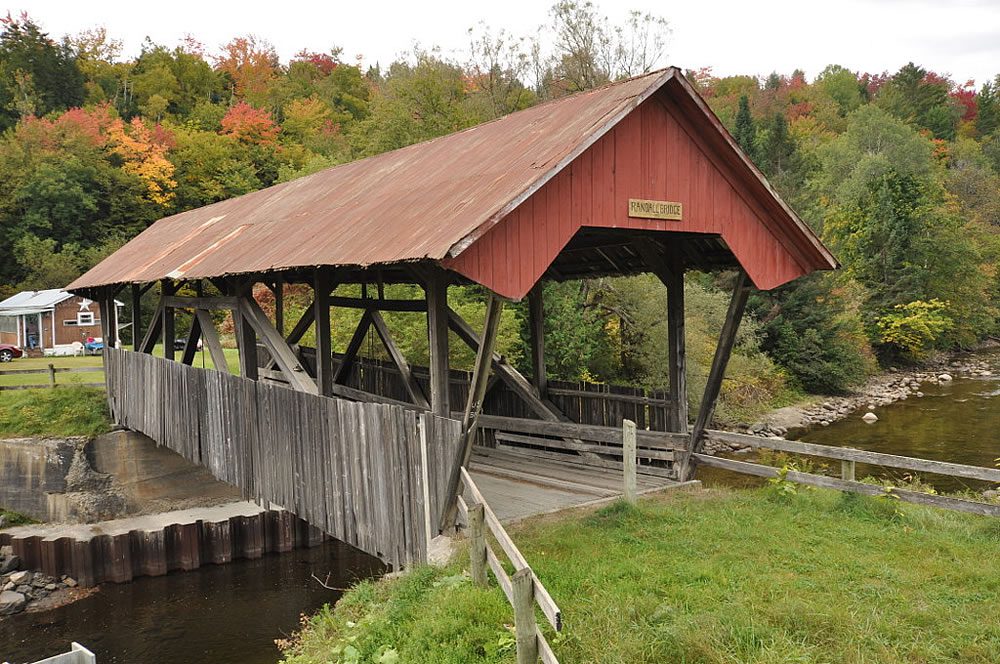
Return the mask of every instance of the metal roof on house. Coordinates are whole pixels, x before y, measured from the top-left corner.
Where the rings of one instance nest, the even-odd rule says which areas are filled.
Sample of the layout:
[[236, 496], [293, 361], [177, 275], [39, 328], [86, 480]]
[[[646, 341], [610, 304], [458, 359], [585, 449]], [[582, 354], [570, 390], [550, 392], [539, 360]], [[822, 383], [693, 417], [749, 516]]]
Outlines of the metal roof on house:
[[[259, 191], [161, 219], [68, 287], [77, 291], [109, 285], [148, 282], [161, 279], [193, 279], [324, 266], [363, 267], [426, 260], [440, 261], [458, 256], [642, 103], [670, 83], [668, 94], [690, 97], [705, 131], [723, 134], [731, 149], [738, 151], [729, 134], [674, 67], [539, 105], [463, 131], [322, 171]], [[751, 181], [792, 244], [807, 249], [810, 270], [836, 268], [836, 262], [811, 231], [777, 196], [752, 164], [741, 155], [745, 177]]]
[[59, 303], [75, 296], [63, 289], [48, 289], [37, 291], [22, 291], [0, 302], [0, 316], [11, 316], [41, 313], [51, 310]]

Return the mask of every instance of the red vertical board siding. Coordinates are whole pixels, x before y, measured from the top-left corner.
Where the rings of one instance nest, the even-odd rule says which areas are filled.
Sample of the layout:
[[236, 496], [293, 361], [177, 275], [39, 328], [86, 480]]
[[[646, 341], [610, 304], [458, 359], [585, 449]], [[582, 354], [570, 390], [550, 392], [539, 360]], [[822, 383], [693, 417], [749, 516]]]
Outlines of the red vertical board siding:
[[[765, 223], [763, 210], [721, 162], [665, 106], [649, 99], [632, 112], [517, 208], [455, 258], [444, 260], [446, 266], [508, 298], [522, 299], [581, 226], [720, 234], [758, 288], [769, 289], [808, 273]], [[683, 204], [683, 221], [632, 219], [627, 212], [629, 198], [678, 201]]]

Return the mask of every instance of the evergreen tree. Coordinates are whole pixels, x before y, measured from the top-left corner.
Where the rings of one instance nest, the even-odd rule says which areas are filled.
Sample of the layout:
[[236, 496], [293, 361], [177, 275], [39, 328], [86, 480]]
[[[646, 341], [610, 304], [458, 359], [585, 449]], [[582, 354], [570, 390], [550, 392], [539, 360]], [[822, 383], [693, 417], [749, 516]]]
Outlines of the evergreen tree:
[[747, 95], [741, 95], [739, 102], [739, 109], [736, 116], [735, 121], [734, 137], [737, 143], [750, 158], [754, 160], [756, 131], [749, 106], [749, 99]]
[[2, 20], [3, 30], [0, 34], [0, 131], [12, 127], [22, 116], [41, 116], [54, 111], [81, 105], [85, 97], [84, 80], [68, 42], [57, 45], [27, 16], [16, 19], [9, 17]]
[[994, 133], [1000, 126], [1000, 74], [992, 80], [984, 83], [976, 100], [977, 106], [976, 128], [979, 136], [988, 136]]

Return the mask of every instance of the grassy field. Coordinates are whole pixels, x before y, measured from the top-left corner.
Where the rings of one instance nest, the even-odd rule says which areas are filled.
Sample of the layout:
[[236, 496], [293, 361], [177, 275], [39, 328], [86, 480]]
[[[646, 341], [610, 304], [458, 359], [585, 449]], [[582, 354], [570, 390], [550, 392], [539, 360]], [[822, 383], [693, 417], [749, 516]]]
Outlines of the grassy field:
[[0, 392], [0, 438], [40, 436], [92, 436], [109, 431], [110, 423], [104, 390], [100, 388], [69, 386], [56, 389], [37, 389]]
[[[533, 520], [513, 530], [513, 536], [563, 611], [566, 628], [551, 641], [561, 662], [770, 664], [787, 663], [989, 663], [1000, 661], [1000, 623], [995, 612], [1000, 595], [1000, 521], [899, 504], [892, 500], [805, 489], [786, 497], [767, 488], [749, 490], [711, 489], [653, 497], [632, 508], [620, 503], [595, 512]], [[327, 608], [305, 621], [302, 634], [284, 645], [285, 664], [340, 662], [513, 662], [512, 613], [499, 589], [478, 590], [461, 573], [465, 560], [443, 570], [424, 568], [398, 579], [360, 584], [333, 609]]]
[[[90, 356], [30, 358], [21, 358], [8, 363], [0, 364], [0, 372], [33, 369], [47, 369], [50, 363], [57, 368], [89, 368], [102, 366], [102, 358], [99, 354]], [[56, 377], [57, 385], [78, 385], [84, 383], [101, 383], [105, 380], [103, 372], [59, 372]], [[35, 385], [48, 385], [49, 377], [47, 373], [37, 374], [28, 374], [0, 375], [0, 386]], [[224, 349], [230, 373], [238, 373], [239, 367], [238, 351], [234, 349]], [[197, 353], [194, 363], [195, 367], [215, 368], [207, 349]], [[163, 358], [163, 346], [159, 343], [154, 349], [153, 354]]]

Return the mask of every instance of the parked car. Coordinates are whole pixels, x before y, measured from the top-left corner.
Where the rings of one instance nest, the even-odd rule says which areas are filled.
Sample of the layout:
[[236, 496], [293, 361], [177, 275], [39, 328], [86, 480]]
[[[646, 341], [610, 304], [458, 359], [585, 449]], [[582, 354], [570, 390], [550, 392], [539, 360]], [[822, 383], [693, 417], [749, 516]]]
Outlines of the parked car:
[[15, 359], [23, 356], [23, 351], [18, 347], [12, 344], [0, 343], [0, 362], [9, 362]]
[[[187, 343], [187, 338], [176, 338], [173, 345], [175, 351], [183, 351]], [[201, 338], [199, 339], [196, 346], [197, 350], [201, 350], [203, 346]]]

